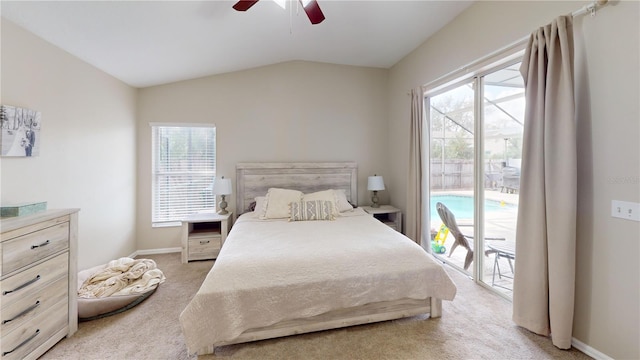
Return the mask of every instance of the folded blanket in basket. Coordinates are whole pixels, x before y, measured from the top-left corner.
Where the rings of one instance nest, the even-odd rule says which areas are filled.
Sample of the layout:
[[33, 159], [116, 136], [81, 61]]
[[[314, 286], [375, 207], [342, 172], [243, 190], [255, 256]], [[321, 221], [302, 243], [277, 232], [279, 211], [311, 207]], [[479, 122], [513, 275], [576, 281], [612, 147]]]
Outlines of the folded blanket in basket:
[[98, 271], [87, 279], [78, 290], [78, 296], [84, 298], [99, 298], [117, 295], [124, 295], [141, 294], [154, 288], [165, 280], [164, 274], [157, 267], [155, 261], [148, 259], [141, 259], [122, 258], [109, 262], [104, 269]]

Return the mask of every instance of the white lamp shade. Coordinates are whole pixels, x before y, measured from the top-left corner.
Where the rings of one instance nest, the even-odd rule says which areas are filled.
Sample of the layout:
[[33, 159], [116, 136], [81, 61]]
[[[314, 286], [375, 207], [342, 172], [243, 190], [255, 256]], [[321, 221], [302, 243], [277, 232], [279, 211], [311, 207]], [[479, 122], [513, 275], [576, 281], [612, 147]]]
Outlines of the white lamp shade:
[[384, 177], [375, 175], [373, 176], [369, 176], [368, 179], [368, 185], [367, 189], [371, 191], [376, 191], [385, 190], [385, 187], [383, 178]]
[[228, 195], [232, 193], [232, 186], [231, 179], [225, 178], [224, 179], [224, 176], [219, 179], [214, 180], [213, 189], [213, 193], [217, 195]]

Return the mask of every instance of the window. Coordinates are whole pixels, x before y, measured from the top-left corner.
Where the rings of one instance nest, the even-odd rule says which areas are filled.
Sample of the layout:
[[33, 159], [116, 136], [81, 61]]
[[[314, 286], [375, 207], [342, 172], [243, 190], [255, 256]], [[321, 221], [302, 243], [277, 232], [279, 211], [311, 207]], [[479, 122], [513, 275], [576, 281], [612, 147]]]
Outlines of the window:
[[212, 192], [212, 185], [216, 170], [216, 130], [214, 126], [204, 124], [198, 125], [166, 125], [152, 124], [152, 224], [156, 226], [181, 220], [185, 216], [201, 210], [215, 207], [215, 197]]

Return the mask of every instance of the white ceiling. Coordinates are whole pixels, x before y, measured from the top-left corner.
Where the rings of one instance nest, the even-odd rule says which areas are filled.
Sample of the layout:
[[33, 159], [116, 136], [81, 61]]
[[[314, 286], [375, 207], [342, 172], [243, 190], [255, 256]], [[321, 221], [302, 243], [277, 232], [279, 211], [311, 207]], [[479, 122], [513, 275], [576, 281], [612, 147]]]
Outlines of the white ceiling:
[[400, 60], [469, 6], [473, 1], [355, 1], [317, 0], [327, 20], [317, 25], [311, 25], [303, 10], [297, 11], [297, 1], [289, 1], [285, 11], [272, 1], [261, 0], [245, 13], [232, 10], [233, 0], [212, 1], [1, 1], [1, 16], [134, 87], [144, 87], [293, 60], [305, 60], [339, 64], [388, 68]]

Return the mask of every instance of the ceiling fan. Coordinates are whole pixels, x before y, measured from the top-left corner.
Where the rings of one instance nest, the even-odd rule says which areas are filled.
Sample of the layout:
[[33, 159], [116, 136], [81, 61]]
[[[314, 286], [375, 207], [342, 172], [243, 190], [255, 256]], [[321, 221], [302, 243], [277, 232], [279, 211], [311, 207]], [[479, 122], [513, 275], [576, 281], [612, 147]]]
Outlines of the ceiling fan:
[[[316, 0], [298, 0], [302, 6], [304, 10], [312, 24], [318, 24], [322, 22], [325, 18], [325, 17]], [[246, 11], [258, 2], [260, 0], [240, 0], [232, 7], [238, 11]]]

